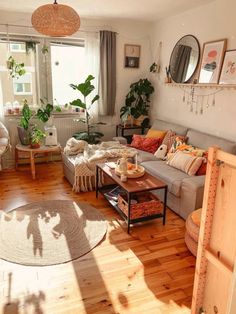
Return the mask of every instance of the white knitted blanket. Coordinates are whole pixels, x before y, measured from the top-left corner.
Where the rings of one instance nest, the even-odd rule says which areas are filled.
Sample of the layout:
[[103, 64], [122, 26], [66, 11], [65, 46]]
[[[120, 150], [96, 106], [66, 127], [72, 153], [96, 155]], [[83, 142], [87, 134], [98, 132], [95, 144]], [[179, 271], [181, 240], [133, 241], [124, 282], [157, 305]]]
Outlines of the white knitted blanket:
[[[75, 178], [74, 182], [73, 191], [78, 192], [85, 192], [94, 190], [94, 185], [96, 173], [96, 167], [97, 163], [107, 162], [108, 160], [121, 158], [125, 153], [127, 157], [134, 157], [137, 153], [136, 149], [127, 147], [115, 141], [103, 142], [100, 144], [94, 145], [84, 144], [83, 141], [77, 141], [76, 145], [80, 153], [83, 146], [83, 154], [76, 155], [75, 164]], [[99, 176], [98, 181], [100, 187], [103, 183], [103, 178]], [[69, 155], [70, 151], [67, 144], [67, 149], [63, 151]]]

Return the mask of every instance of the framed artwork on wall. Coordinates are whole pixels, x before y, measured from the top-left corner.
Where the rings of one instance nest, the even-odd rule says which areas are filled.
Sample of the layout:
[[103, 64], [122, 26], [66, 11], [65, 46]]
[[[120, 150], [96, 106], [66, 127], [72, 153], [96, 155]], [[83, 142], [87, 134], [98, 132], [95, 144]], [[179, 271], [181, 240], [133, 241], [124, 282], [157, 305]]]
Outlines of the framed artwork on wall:
[[226, 51], [225, 54], [223, 65], [220, 77], [220, 84], [236, 84], [236, 50], [228, 50], [230, 51]]
[[200, 65], [200, 69], [198, 81], [199, 83], [203, 83], [216, 84], [218, 83], [222, 65], [223, 61], [224, 54], [226, 49], [226, 44], [227, 40], [225, 38], [221, 40], [209, 42], [204, 43], [202, 55]]
[[125, 56], [125, 68], [139, 68], [140, 61], [140, 57], [141, 47], [142, 46], [138, 45], [125, 44], [124, 52]]

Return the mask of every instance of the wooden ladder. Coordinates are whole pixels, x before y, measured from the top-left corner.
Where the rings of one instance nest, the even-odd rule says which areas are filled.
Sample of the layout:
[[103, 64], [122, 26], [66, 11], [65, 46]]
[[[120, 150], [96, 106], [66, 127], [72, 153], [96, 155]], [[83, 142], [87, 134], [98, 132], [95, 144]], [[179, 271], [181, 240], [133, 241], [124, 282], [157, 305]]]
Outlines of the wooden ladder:
[[192, 304], [192, 314], [236, 314], [236, 156], [224, 152], [216, 148], [209, 148], [208, 163], [205, 186], [198, 249], [194, 286]]

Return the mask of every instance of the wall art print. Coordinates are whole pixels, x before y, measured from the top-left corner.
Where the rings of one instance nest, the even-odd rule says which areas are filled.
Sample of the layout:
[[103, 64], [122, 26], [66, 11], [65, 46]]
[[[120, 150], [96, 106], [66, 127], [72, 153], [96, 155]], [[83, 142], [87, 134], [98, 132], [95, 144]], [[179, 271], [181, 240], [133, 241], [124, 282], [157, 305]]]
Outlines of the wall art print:
[[125, 50], [124, 48], [125, 56], [125, 67], [128, 68], [139, 68], [140, 58], [141, 45], [137, 45], [125, 44]]
[[227, 39], [223, 39], [221, 40], [209, 42], [204, 43], [201, 61], [200, 65], [200, 69], [198, 82], [201, 83], [217, 84], [218, 83], [222, 65], [224, 54], [226, 49], [226, 45]]
[[220, 78], [220, 84], [236, 84], [236, 50], [228, 50], [230, 51], [226, 51], [225, 54], [223, 65]]

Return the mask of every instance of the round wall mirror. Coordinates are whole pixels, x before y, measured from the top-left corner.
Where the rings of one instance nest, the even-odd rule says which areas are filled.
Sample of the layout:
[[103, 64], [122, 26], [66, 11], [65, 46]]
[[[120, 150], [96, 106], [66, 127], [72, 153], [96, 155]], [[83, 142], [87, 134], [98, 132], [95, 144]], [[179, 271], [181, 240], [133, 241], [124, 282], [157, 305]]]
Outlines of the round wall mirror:
[[176, 44], [172, 52], [170, 59], [170, 74], [173, 81], [177, 83], [184, 83], [188, 82], [193, 75], [198, 65], [200, 54], [200, 48], [198, 40], [194, 36], [190, 35], [186, 35], [179, 40]]

